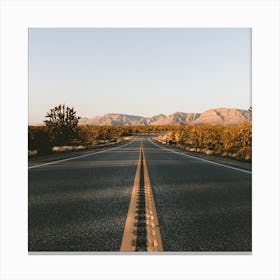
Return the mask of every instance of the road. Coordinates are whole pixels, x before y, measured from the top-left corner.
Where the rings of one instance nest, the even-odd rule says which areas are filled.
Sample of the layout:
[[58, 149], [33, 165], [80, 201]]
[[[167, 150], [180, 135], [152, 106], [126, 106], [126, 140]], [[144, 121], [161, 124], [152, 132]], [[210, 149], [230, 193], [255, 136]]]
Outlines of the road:
[[[150, 219], [157, 222], [154, 228], [158, 228], [162, 243], [161, 250], [169, 252], [179, 251], [196, 252], [201, 251], [214, 252], [251, 251], [251, 172], [238, 168], [189, 156], [183, 152], [177, 152], [154, 143], [146, 136], [138, 136], [131, 142], [114, 148], [73, 157], [64, 160], [39, 163], [30, 162], [28, 174], [28, 247], [30, 251], [120, 251], [126, 231], [129, 226], [129, 210], [133, 212], [133, 190], [138, 172], [140, 184], [146, 185], [147, 178], [154, 199], [151, 208], [156, 210]], [[141, 171], [139, 154], [141, 145], [144, 156], [144, 165], [147, 170]], [[146, 212], [141, 216], [148, 217], [149, 210], [146, 190], [146, 197], [142, 202], [135, 202], [137, 208], [146, 198]], [[146, 222], [147, 217], [141, 222], [138, 215], [138, 227], [134, 233], [139, 236], [139, 223]], [[148, 247], [142, 247], [140, 251], [145, 251]], [[143, 233], [149, 232], [149, 227]]]

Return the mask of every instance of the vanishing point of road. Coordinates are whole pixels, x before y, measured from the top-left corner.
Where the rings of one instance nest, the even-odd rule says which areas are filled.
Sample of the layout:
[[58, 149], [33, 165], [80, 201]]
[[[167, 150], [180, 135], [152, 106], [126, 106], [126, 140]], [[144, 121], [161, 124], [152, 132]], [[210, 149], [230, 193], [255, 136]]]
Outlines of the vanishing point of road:
[[252, 223], [251, 171], [245, 168], [213, 161], [204, 156], [199, 157], [155, 143], [147, 136], [138, 136], [133, 140], [125, 144], [98, 151], [84, 152], [57, 160], [38, 162], [31, 159], [28, 174], [28, 247], [30, 252], [79, 251], [113, 251], [186, 252], [251, 252], [251, 231]]

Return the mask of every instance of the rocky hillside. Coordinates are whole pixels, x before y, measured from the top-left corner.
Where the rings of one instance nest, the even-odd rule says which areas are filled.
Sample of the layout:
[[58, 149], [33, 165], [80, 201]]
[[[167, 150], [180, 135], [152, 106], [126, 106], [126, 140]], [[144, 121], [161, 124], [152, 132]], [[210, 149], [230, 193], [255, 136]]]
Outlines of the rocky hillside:
[[91, 118], [81, 118], [79, 122], [80, 126], [82, 124], [99, 126], [106, 125], [133, 125], [142, 119], [144, 118], [140, 116], [129, 115], [123, 114], [106, 114], [103, 116], [98, 116]]
[[151, 117], [144, 117], [131, 115], [121, 114], [106, 114], [103, 116], [98, 116], [91, 118], [81, 118], [79, 124], [82, 125], [90, 125], [94, 126], [111, 125], [165, 125], [188, 124], [197, 124], [228, 125], [239, 124], [245, 122], [251, 122], [251, 112], [245, 110], [239, 109], [221, 108], [216, 109], [208, 110], [202, 113], [189, 113], [177, 112], [170, 115], [164, 115], [162, 114]]

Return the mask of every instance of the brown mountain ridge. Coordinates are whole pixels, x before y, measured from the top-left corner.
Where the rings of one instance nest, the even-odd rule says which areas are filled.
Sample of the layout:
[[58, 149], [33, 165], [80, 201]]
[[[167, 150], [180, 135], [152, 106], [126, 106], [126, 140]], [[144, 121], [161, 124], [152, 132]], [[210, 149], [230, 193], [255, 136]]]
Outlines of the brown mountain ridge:
[[107, 125], [111, 126], [116, 125], [164, 125], [189, 124], [199, 124], [222, 125], [230, 125], [239, 124], [252, 121], [252, 113], [246, 110], [231, 108], [218, 108], [205, 111], [202, 113], [190, 113], [178, 112], [168, 115], [161, 114], [150, 117], [146, 117], [131, 115], [113, 113], [111, 114], [106, 114], [103, 116], [98, 116], [91, 118], [81, 118], [79, 122], [80, 125], [84, 125], [99, 126]]

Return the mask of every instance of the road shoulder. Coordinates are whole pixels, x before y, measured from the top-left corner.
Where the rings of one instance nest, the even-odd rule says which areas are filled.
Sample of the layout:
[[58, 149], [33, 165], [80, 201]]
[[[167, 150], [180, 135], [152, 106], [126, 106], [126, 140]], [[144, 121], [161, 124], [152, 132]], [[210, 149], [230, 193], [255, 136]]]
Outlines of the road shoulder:
[[168, 149], [172, 151], [180, 153], [201, 159], [224, 165], [230, 166], [236, 168], [238, 168], [249, 171], [252, 171], [252, 163], [248, 162], [239, 161], [232, 159], [219, 156], [202, 154], [202, 153], [186, 151], [178, 148], [177, 147], [173, 147], [169, 145], [165, 145], [153, 140], [149, 140], [153, 143], [163, 148]]

